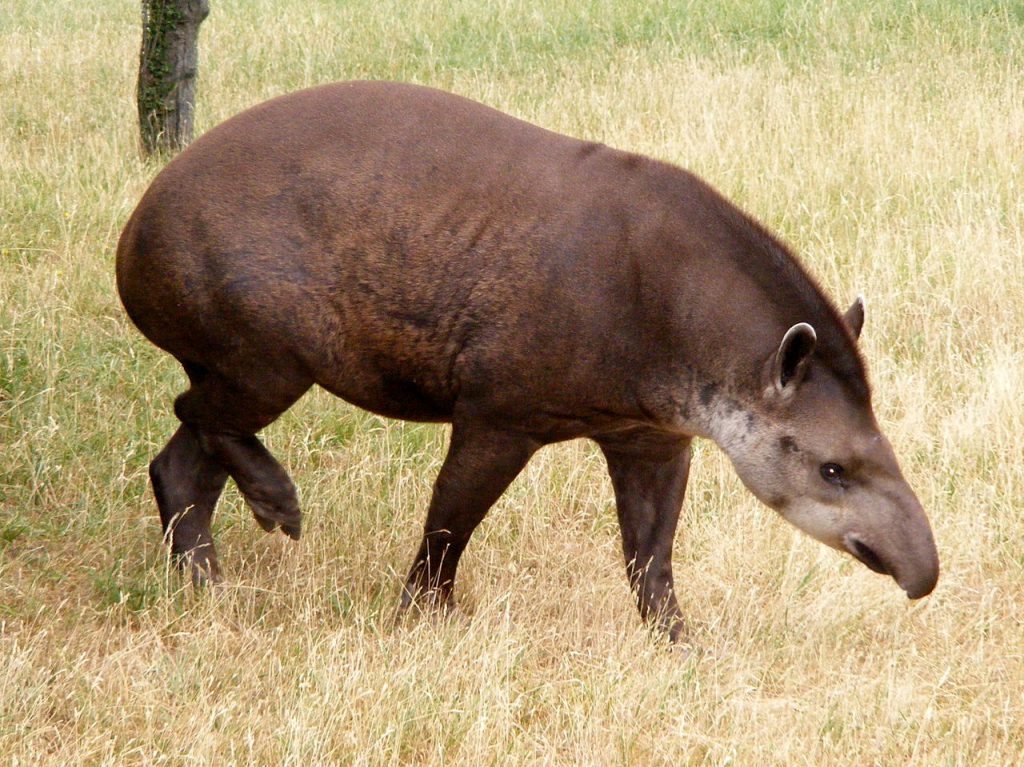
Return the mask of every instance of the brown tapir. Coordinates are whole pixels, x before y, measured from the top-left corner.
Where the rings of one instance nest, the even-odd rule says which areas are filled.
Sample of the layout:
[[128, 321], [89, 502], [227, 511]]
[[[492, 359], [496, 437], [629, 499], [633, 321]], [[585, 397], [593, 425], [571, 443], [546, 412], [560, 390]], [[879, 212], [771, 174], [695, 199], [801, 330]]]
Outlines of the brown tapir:
[[600, 445], [614, 486], [626, 565], [642, 615], [677, 636], [682, 626], [671, 569], [673, 539], [688, 477], [692, 438], [707, 437], [724, 449], [747, 488], [797, 527], [896, 580], [912, 599], [933, 591], [939, 564], [930, 525], [873, 416], [869, 386], [856, 342], [865, 315], [859, 298], [843, 317], [780, 241], [696, 176], [669, 164], [549, 132], [468, 100], [421, 86], [353, 81], [314, 88], [259, 104], [205, 134], [158, 174], [124, 229], [117, 252], [117, 287], [130, 317], [150, 340], [181, 361], [191, 385], [174, 403], [181, 426], [150, 466], [164, 532], [197, 583], [221, 578], [210, 529], [211, 515], [228, 475], [234, 479], [262, 527], [299, 538], [301, 516], [293, 483], [255, 436], [315, 384], [363, 408], [393, 418], [452, 423], [450, 447], [434, 489], [423, 536], [401, 602], [448, 606], [459, 557], [483, 516], [541, 445], [585, 436]]

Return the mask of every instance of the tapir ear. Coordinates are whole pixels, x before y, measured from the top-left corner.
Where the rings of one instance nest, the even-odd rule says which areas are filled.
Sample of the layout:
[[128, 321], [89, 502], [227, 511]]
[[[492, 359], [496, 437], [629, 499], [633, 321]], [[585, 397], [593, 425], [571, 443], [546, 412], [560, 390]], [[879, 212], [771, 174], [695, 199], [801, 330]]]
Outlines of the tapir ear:
[[803, 379], [816, 343], [816, 333], [813, 327], [806, 323], [798, 323], [790, 328], [786, 333], [775, 355], [773, 367], [773, 382], [780, 391], [788, 387], [798, 385]]
[[865, 319], [865, 304], [863, 296], [858, 295], [844, 315], [844, 320], [852, 332], [855, 339], [859, 339]]

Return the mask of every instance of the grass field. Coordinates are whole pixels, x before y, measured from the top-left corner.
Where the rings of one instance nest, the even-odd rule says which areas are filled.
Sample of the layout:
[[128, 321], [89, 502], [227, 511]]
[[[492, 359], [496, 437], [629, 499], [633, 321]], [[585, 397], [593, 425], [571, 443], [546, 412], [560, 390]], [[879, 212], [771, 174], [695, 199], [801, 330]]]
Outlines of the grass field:
[[1024, 69], [1024, 4], [975, 0], [868, 0], [861, 2], [546, 0], [476, 0], [415, 4], [392, 0], [219, 2], [201, 31], [200, 131], [267, 97], [310, 84], [352, 78], [404, 79], [454, 90], [555, 130], [666, 158], [701, 174], [787, 239], [841, 305], [861, 291], [869, 303], [864, 345], [875, 390], [875, 408], [935, 528], [944, 573], [932, 597], [910, 604], [892, 582], [799, 534], [748, 495], [714, 445], [699, 446], [676, 546], [676, 582], [692, 628], [692, 652], [672, 651], [638, 623], [621, 563], [611, 488], [600, 455], [586, 442], [542, 450], [491, 513], [462, 560], [457, 618], [392, 626], [401, 581], [414, 553], [447, 429], [385, 421], [316, 391], [263, 435], [299, 485], [307, 522], [301, 544], [261, 533], [232, 487], [221, 502], [215, 527], [228, 584], [197, 597], [168, 571], [145, 467], [176, 427], [169, 403], [185, 384], [179, 367], [145, 341], [123, 314], [113, 285], [113, 254], [118, 232], [159, 165], [139, 158], [133, 100], [139, 29], [136, 3], [5, 0], [0, 25], [0, 763], [13, 765], [218, 764], [728, 765], [1016, 765], [1024, 763]]

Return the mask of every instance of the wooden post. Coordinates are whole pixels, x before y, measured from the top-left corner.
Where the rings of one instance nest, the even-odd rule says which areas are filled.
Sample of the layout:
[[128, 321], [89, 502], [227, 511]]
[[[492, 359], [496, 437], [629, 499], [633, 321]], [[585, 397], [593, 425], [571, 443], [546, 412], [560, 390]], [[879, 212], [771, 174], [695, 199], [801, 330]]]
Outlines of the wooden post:
[[147, 154], [178, 150], [187, 145], [192, 138], [198, 53], [198, 29], [209, 12], [209, 0], [142, 0], [142, 39], [137, 94], [139, 120], [143, 150]]

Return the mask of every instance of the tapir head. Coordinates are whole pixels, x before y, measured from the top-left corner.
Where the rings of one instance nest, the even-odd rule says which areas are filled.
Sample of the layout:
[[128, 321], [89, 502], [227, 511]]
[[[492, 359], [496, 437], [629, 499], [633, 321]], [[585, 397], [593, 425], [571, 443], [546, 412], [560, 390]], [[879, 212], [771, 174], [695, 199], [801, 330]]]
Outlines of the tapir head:
[[[752, 410], [752, 426], [743, 437], [725, 448], [745, 486], [794, 525], [828, 545], [848, 553], [876, 572], [891, 575], [910, 598], [920, 598], [932, 592], [938, 578], [939, 564], [932, 531], [920, 503], [902, 475], [889, 442], [880, 431], [873, 414], [866, 386], [853, 386], [814, 353], [819, 338], [813, 326], [802, 322], [789, 328], [764, 363], [762, 386]], [[858, 338], [864, 319], [863, 303], [859, 298], [845, 315], [850, 342]]]

